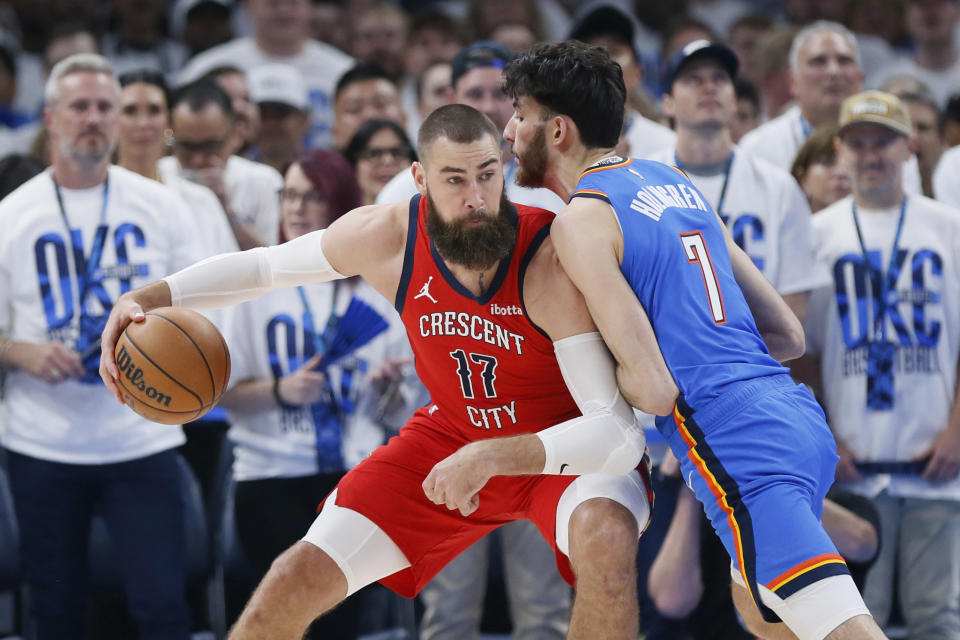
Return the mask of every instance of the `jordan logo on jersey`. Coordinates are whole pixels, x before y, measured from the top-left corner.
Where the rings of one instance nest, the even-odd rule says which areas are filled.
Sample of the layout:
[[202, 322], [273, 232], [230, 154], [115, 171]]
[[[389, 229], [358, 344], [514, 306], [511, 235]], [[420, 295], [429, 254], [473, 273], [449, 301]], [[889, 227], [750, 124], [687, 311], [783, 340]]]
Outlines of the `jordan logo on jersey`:
[[426, 297], [436, 304], [437, 300], [430, 294], [429, 289], [430, 283], [432, 282], [433, 276], [430, 276], [426, 282], [422, 286], [418, 294], [414, 296], [414, 300], [422, 297]]

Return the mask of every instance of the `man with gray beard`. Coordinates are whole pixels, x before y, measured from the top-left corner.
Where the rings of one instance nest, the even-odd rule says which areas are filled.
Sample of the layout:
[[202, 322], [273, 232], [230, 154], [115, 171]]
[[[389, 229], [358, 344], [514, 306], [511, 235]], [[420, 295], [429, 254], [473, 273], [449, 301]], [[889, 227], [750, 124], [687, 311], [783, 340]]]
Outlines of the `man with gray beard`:
[[2, 437], [21, 536], [21, 556], [36, 635], [39, 640], [83, 637], [89, 574], [86, 560], [93, 514], [102, 516], [112, 540], [130, 614], [141, 639], [189, 639], [190, 619], [184, 595], [185, 579], [184, 513], [177, 448], [185, 440], [181, 429], [151, 423], [111, 401], [97, 374], [100, 334], [110, 309], [122, 293], [152, 281], [202, 256], [188, 210], [174, 190], [109, 163], [118, 131], [120, 88], [107, 59], [93, 54], [77, 54], [55, 65], [46, 87], [45, 123], [50, 133], [52, 166], [0, 201], [0, 336], [0, 368], [6, 375], [7, 419]]

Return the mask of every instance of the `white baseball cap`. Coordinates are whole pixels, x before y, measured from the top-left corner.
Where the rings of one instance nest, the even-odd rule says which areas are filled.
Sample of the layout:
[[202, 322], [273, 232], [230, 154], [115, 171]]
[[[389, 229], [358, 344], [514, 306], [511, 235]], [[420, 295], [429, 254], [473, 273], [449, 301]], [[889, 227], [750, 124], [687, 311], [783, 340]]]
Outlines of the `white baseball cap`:
[[301, 111], [306, 110], [309, 105], [307, 89], [301, 74], [296, 68], [286, 64], [274, 63], [256, 66], [247, 72], [251, 100], [256, 103], [275, 103], [285, 105]]

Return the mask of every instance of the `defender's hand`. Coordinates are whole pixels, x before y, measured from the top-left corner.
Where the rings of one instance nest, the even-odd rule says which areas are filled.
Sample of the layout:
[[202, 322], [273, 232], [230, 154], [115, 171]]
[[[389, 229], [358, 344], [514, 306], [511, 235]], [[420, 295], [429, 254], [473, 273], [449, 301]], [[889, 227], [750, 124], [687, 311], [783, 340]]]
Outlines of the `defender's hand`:
[[444, 504], [449, 510], [458, 509], [462, 515], [467, 516], [476, 511], [479, 505], [479, 493], [490, 477], [484, 469], [481, 456], [476, 455], [482, 443], [471, 443], [461, 448], [434, 466], [422, 484], [426, 497], [436, 504]]

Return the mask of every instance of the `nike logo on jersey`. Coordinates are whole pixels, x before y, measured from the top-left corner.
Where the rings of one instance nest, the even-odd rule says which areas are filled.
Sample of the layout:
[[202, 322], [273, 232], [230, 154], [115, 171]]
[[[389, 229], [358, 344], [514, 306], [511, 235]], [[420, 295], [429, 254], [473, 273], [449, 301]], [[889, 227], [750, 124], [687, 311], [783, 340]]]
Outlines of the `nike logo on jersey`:
[[564, 469], [569, 465], [568, 463], [565, 463], [561, 464], [559, 473], [562, 475], [564, 473]]
[[428, 414], [432, 416], [438, 409], [438, 406], [436, 405], [432, 405], [428, 411]]
[[430, 300], [435, 304], [438, 302], [429, 292], [429, 287], [434, 276], [430, 276], [426, 282], [422, 286], [418, 294], [414, 296], [414, 300], [424, 297], [428, 298]]

